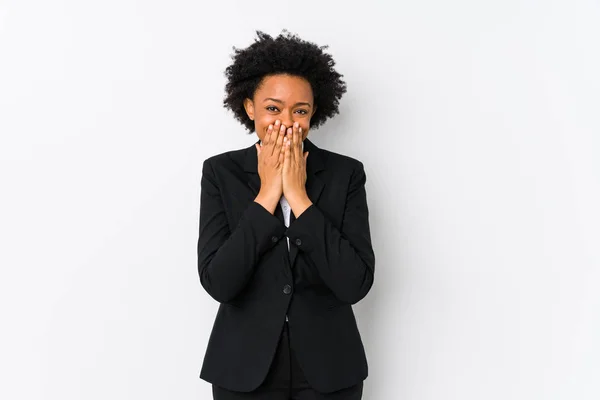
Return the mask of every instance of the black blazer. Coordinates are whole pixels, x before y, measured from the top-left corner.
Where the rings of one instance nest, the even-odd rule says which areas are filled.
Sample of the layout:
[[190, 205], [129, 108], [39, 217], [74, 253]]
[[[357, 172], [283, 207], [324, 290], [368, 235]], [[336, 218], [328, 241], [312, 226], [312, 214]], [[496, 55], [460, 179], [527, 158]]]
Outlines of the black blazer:
[[[199, 377], [225, 389], [247, 392], [254, 390], [262, 383], [269, 369], [287, 314], [289, 318], [290, 343], [310, 385], [320, 392], [330, 392], [354, 385], [367, 378], [368, 370], [366, 356], [351, 305], [362, 299], [373, 285], [375, 258], [371, 243], [363, 164], [359, 160], [321, 149], [305, 138], [303, 150], [308, 152], [306, 192], [313, 203], [295, 220], [292, 212], [289, 229], [285, 225], [280, 204], [274, 215], [254, 201], [260, 187], [255, 146], [216, 155], [204, 160], [201, 182], [198, 252], [198, 271], [201, 284], [211, 297], [220, 303]], [[289, 253], [286, 237], [290, 239]]]

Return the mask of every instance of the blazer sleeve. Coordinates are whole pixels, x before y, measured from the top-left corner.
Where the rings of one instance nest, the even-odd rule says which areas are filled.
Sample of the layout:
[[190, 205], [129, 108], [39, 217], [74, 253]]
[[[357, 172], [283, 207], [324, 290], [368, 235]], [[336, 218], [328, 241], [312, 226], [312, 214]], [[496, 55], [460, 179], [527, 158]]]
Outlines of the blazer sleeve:
[[373, 283], [374, 277], [375, 257], [371, 242], [365, 186], [366, 178], [363, 165], [360, 161], [351, 178], [347, 194], [343, 220], [339, 231], [314, 204], [308, 207], [297, 219], [292, 222], [286, 232], [291, 242], [296, 244], [299, 250], [305, 253], [309, 260], [319, 272], [321, 278], [339, 300], [352, 304], [356, 303], [366, 296]]
[[225, 208], [211, 163], [208, 159], [203, 162], [201, 185], [199, 227], [199, 235], [197, 248], [198, 262], [198, 271], [201, 284], [211, 297], [220, 302], [227, 302], [233, 299], [247, 284], [261, 255], [274, 246], [284, 236], [286, 227], [279, 219], [257, 202], [252, 201], [242, 215], [235, 229], [230, 230]]

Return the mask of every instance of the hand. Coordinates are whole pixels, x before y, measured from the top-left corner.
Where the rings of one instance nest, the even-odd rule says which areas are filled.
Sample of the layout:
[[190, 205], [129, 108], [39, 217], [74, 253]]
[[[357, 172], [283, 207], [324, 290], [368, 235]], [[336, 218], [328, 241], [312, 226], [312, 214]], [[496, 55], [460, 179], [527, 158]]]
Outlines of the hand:
[[287, 129], [287, 134], [284, 140], [284, 159], [282, 175], [283, 177], [283, 194], [289, 202], [296, 218], [312, 203], [308, 197], [305, 186], [307, 177], [306, 172], [306, 162], [309, 152], [302, 153], [302, 129], [296, 121], [292, 127]]
[[257, 166], [261, 184], [259, 194], [255, 200], [272, 213], [273, 213], [283, 193], [283, 181], [282, 176], [284, 160], [284, 152], [283, 141], [285, 134], [285, 127], [277, 120], [274, 126], [269, 125], [266, 135], [262, 141], [262, 146], [258, 142], [256, 145], [258, 163]]

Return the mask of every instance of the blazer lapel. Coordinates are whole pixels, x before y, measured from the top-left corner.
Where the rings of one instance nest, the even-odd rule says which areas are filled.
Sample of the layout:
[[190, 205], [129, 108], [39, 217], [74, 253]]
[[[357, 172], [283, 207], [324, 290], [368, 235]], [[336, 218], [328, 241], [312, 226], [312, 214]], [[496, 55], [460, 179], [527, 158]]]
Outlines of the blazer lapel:
[[[307, 172], [306, 190], [309, 198], [314, 205], [317, 205], [324, 186], [324, 182], [319, 176], [320, 171], [325, 170], [325, 153], [307, 138], [304, 141], [304, 151], [309, 151], [306, 168]], [[298, 246], [290, 240], [290, 262], [292, 267], [294, 266], [298, 252]]]
[[[306, 188], [307, 194], [312, 203], [316, 205], [322, 192], [325, 183], [319, 178], [318, 173], [325, 169], [325, 153], [312, 142], [307, 137], [304, 141], [304, 150], [309, 152], [306, 168], [307, 172]], [[248, 185], [255, 198], [260, 189], [260, 176], [258, 175], [257, 164], [258, 161], [256, 151], [255, 144], [261, 143], [258, 139], [254, 144], [246, 149], [244, 168], [246, 172], [248, 180]], [[298, 252], [298, 248], [294, 243], [290, 241], [290, 249], [289, 253], [291, 266], [293, 267]], [[283, 215], [279, 203], [275, 211], [275, 215], [283, 222]], [[296, 218], [292, 211], [290, 218], [290, 225]]]
[[306, 188], [308, 196], [313, 203], [317, 203], [323, 188], [324, 183], [318, 175], [319, 172], [325, 169], [325, 154], [313, 143], [306, 138], [304, 141], [304, 150], [309, 152], [306, 169], [307, 169], [307, 175]]
[[260, 143], [260, 140], [257, 140], [251, 147], [246, 148], [245, 152], [244, 169], [247, 175], [247, 182], [249, 187], [253, 193], [254, 197], [258, 194], [260, 187], [260, 178], [258, 174], [257, 165], [258, 160], [257, 157], [255, 145]]

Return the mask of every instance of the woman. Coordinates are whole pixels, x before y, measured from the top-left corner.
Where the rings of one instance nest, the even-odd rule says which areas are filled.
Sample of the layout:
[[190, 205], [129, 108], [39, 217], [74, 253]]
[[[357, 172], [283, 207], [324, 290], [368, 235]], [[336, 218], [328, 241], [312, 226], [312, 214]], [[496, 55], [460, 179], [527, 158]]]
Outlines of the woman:
[[214, 399], [360, 399], [367, 374], [367, 361], [351, 305], [362, 299], [372, 287], [375, 258], [370, 239], [363, 164], [355, 159], [319, 148], [307, 139], [310, 129], [321, 125], [338, 112], [338, 103], [346, 88], [332, 58], [319, 47], [285, 31], [275, 39], [259, 31], [255, 43], [244, 49], [235, 49], [232, 63], [226, 70], [227, 79], [225, 105], [250, 133], [256, 133], [258, 140], [250, 147], [215, 155], [204, 161], [201, 182], [200, 225], [198, 247], [198, 270], [202, 287], [220, 303], [199, 377], [212, 383]]

